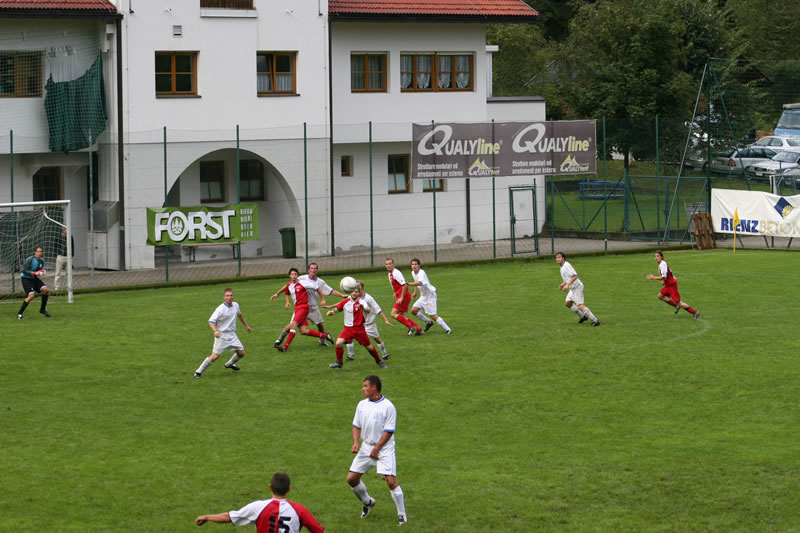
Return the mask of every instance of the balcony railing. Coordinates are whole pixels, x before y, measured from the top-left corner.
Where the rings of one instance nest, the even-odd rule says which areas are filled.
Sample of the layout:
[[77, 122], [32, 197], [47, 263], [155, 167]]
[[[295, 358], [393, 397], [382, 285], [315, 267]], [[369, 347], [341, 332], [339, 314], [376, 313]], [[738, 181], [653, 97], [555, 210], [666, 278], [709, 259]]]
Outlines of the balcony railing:
[[250, 10], [254, 9], [253, 0], [200, 0], [200, 8], [205, 8], [239, 9], [243, 9]]

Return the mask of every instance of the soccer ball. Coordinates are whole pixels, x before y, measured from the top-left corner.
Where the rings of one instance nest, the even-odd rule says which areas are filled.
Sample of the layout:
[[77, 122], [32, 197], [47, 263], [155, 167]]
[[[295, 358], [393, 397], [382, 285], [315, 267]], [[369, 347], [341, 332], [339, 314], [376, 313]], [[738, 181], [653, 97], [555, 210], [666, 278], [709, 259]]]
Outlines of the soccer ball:
[[357, 287], [357, 280], [351, 276], [347, 276], [342, 278], [340, 282], [340, 287], [343, 292], [348, 293], [354, 291]]

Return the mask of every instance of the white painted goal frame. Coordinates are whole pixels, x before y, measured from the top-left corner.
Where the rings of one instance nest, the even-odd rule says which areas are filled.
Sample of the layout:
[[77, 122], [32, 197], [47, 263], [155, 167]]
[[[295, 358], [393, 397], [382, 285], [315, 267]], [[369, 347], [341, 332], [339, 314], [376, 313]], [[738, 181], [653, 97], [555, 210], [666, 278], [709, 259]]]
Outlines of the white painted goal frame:
[[[17, 208], [33, 207], [34, 208], [41, 208], [44, 218], [62, 227], [66, 227], [67, 231], [65, 238], [67, 259], [66, 263], [67, 293], [67, 299], [68, 303], [73, 303], [72, 252], [71, 205], [71, 200], [60, 200], [58, 201], [20, 202], [4, 203], [0, 203], [0, 209], [9, 209], [12, 211]], [[47, 209], [48, 206], [58, 206], [63, 209], [64, 217], [64, 223], [59, 222], [48, 216]], [[54, 263], [52, 267], [54, 275], [56, 266]]]

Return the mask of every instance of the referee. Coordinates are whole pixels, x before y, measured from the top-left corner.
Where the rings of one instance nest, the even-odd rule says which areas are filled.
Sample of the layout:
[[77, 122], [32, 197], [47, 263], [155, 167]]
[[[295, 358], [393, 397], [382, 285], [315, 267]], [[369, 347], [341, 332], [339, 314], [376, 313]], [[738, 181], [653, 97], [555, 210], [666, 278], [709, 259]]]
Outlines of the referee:
[[19, 320], [23, 320], [23, 314], [29, 303], [34, 299], [37, 292], [42, 294], [40, 313], [49, 318], [51, 316], [46, 309], [49, 294], [49, 290], [42, 280], [40, 276], [44, 274], [45, 263], [42, 258], [43, 254], [43, 247], [37, 246], [33, 256], [28, 257], [25, 261], [20, 275], [24, 291], [27, 295], [20, 308], [17, 316]]

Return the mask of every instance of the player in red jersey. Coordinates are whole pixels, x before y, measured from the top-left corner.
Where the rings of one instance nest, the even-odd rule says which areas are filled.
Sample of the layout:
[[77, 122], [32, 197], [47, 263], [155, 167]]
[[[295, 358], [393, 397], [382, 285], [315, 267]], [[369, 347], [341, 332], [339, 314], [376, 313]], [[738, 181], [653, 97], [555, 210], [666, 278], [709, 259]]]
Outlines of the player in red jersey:
[[226, 523], [232, 523], [237, 526], [256, 525], [256, 533], [300, 533], [302, 526], [313, 533], [322, 533], [325, 529], [303, 505], [290, 501], [285, 498], [290, 489], [290, 478], [286, 473], [278, 472], [271, 478], [270, 487], [272, 494], [272, 499], [255, 501], [240, 509], [218, 514], [197, 516], [195, 522], [199, 527], [207, 522]]
[[387, 368], [387, 366], [371, 343], [365, 328], [364, 312], [371, 312], [369, 308], [362, 298], [363, 294], [361, 288], [362, 284], [359, 284], [349, 297], [342, 300], [335, 306], [323, 306], [330, 309], [327, 313], [328, 317], [334, 315], [337, 311], [345, 313], [344, 328], [336, 340], [335, 348], [336, 362], [330, 364], [330, 368], [341, 368], [343, 364], [344, 345], [355, 340], [366, 348], [380, 367]]
[[[333, 339], [329, 332], [323, 333], [308, 329], [308, 322], [307, 318], [309, 311], [309, 304], [307, 291], [307, 287], [298, 281], [299, 273], [298, 269], [293, 267], [289, 271], [289, 277], [290, 281], [274, 294], [270, 297], [270, 301], [274, 301], [281, 293], [286, 293], [286, 308], [290, 307], [289, 295], [294, 302], [294, 312], [289, 323], [282, 332], [279, 338], [275, 341], [274, 346], [278, 351], [285, 352], [293, 340], [299, 327], [301, 334], [315, 337], [333, 342]], [[308, 286], [308, 290], [317, 290], [316, 285], [312, 284]], [[284, 339], [286, 339], [286, 343], [282, 345]]]
[[423, 329], [404, 315], [408, 312], [411, 296], [408, 286], [402, 273], [394, 267], [394, 262], [392, 258], [386, 258], [385, 264], [388, 274], [388, 278], [392, 287], [395, 297], [395, 301], [390, 315], [403, 325], [408, 328], [408, 335], [423, 335]]
[[664, 286], [656, 297], [674, 308], [676, 315], [682, 308], [693, 315], [694, 320], [700, 317], [699, 312], [681, 300], [678, 290], [677, 281], [667, 263], [664, 259], [663, 252], [658, 249], [654, 254], [655, 261], [657, 262], [659, 269], [659, 275], [648, 274], [647, 279], [652, 280], [660, 280]]

